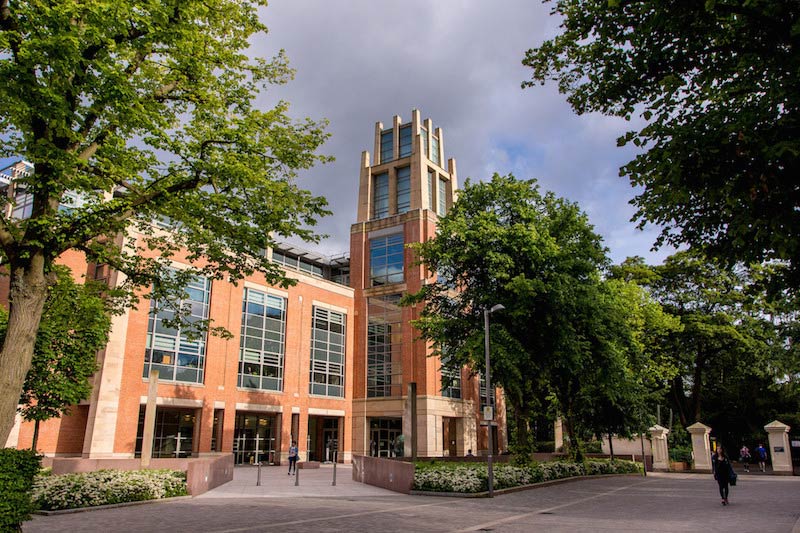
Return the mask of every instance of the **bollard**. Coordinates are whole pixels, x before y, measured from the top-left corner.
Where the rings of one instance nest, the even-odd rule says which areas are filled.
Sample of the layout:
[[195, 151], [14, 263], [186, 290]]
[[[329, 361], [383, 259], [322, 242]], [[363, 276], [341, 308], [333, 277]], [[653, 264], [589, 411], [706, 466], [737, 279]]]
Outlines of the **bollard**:
[[299, 464], [295, 463], [295, 486], [299, 486], [299, 472], [298, 465]]
[[259, 462], [257, 464], [257, 481], [256, 486], [261, 486], [261, 468], [262, 464], [263, 463]]
[[336, 486], [336, 462], [334, 462], [333, 465], [333, 475], [332, 486]]

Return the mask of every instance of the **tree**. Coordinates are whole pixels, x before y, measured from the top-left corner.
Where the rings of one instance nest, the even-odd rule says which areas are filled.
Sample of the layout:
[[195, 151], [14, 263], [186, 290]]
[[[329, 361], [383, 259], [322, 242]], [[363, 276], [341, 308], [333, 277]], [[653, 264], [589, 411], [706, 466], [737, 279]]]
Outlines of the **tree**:
[[506, 310], [493, 316], [491, 326], [493, 380], [502, 386], [514, 416], [518, 449], [525, 450], [528, 444], [527, 423], [534, 411], [544, 409], [553, 399], [565, 419], [566, 428], [573, 442], [577, 442], [580, 413], [591, 400], [589, 392], [602, 386], [611, 389], [627, 369], [625, 347], [613, 337], [622, 330], [628, 335], [622, 315], [614, 315], [614, 293], [601, 283], [600, 271], [607, 261], [601, 241], [577, 206], [549, 193], [541, 194], [536, 183], [495, 174], [489, 183], [466, 183], [451, 211], [440, 220], [436, 238], [413, 246], [421, 262], [438, 275], [436, 282], [426, 285], [416, 294], [406, 297], [406, 303], [424, 302], [419, 321], [414, 322], [422, 336], [441, 348], [445, 363], [455, 368], [467, 365], [479, 372], [484, 366], [483, 310], [501, 302]]
[[676, 370], [673, 377], [664, 383], [670, 403], [677, 413], [682, 427], [687, 427], [698, 420], [709, 424], [722, 434], [746, 435], [758, 428], [756, 421], [763, 416], [765, 402], [772, 402], [770, 389], [780, 377], [781, 371], [777, 364], [785, 348], [772, 321], [768, 317], [762, 288], [758, 286], [759, 269], [739, 267], [731, 270], [697, 252], [687, 251], [670, 256], [662, 265], [647, 268], [641, 258], [630, 259], [612, 271], [616, 277], [636, 278], [663, 307], [665, 311], [680, 321], [682, 328], [671, 331], [661, 344]]
[[[297, 171], [327, 159], [314, 153], [326, 137], [321, 124], [307, 120], [296, 123], [287, 116], [288, 105], [283, 101], [265, 111], [253, 105], [259, 90], [292, 77], [282, 52], [272, 59], [250, 60], [245, 54], [250, 39], [266, 29], [259, 21], [257, 10], [265, 0], [185, 0], [138, 3], [65, 1], [54, 3], [0, 0], [0, 134], [5, 140], [0, 156], [18, 155], [34, 165], [35, 173], [15, 179], [9, 201], [18, 205], [26, 198], [32, 202], [25, 218], [0, 217], [0, 256], [10, 282], [8, 329], [0, 355], [0, 441], [7, 439], [17, 402], [31, 360], [49, 285], [54, 282], [53, 265], [68, 249], [83, 253], [88, 262], [107, 265], [126, 275], [125, 288], [133, 299], [135, 288], [152, 287], [152, 297], [166, 297], [195, 275], [237, 280], [258, 269], [270, 283], [288, 284], [279, 267], [269, 262], [263, 252], [278, 238], [294, 235], [310, 241], [316, 238], [310, 227], [326, 212], [324, 200], [298, 188], [293, 179]], [[170, 261], [176, 257], [193, 265], [191, 269], [167, 276]]]
[[[37, 335], [31, 367], [26, 376], [20, 401], [22, 419], [35, 422], [32, 449], [36, 450], [40, 422], [67, 414], [72, 406], [89, 397], [92, 389], [91, 377], [97, 369], [96, 354], [107, 344], [112, 314], [115, 310], [109, 306], [115, 301], [104, 294], [105, 288], [101, 283], [76, 284], [67, 268], [56, 267], [55, 272], [57, 280], [49, 289]], [[0, 339], [5, 336], [8, 316], [4, 309], [0, 308]]]
[[777, 0], [710, 0], [706, 2], [626, 0], [557, 0], [552, 12], [562, 17], [561, 34], [526, 52], [523, 64], [532, 68], [532, 80], [522, 83], [525, 88], [554, 79], [576, 113], [596, 112], [628, 118], [639, 112], [647, 125], [620, 138], [618, 145], [633, 143], [643, 151], [620, 170], [641, 192], [633, 199], [640, 228], [651, 223], [664, 228], [656, 244], [708, 246], [710, 253], [731, 265], [739, 261], [747, 263], [778, 259], [790, 263], [785, 282], [796, 290], [800, 286], [800, 183], [796, 178], [800, 165], [800, 37], [800, 3]]

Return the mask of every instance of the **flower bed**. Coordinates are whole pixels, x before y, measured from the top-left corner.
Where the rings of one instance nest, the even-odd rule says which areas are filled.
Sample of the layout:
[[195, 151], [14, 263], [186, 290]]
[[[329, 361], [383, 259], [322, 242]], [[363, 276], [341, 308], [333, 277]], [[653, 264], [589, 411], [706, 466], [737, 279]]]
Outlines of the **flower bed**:
[[[584, 463], [575, 463], [560, 461], [533, 464], [525, 466], [516, 466], [505, 464], [496, 464], [493, 469], [494, 479], [494, 490], [532, 484], [552, 480], [585, 475], [618, 474], [639, 473], [641, 469], [640, 465], [629, 461], [616, 460], [612, 461], [591, 460]], [[485, 463], [447, 463], [446, 462], [417, 462], [414, 478], [414, 490], [438, 492], [471, 493], [488, 491], [488, 471]]]
[[142, 470], [134, 471], [101, 470], [93, 472], [50, 476], [44, 475], [38, 476], [34, 484], [32, 499], [37, 509], [44, 510], [60, 510], [157, 499], [187, 495], [186, 476], [184, 472], [172, 470]]

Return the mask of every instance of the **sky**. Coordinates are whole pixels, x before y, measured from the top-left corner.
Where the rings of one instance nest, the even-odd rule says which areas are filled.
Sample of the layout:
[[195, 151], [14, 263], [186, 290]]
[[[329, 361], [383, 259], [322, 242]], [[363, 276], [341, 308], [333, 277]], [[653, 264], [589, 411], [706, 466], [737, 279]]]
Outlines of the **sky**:
[[636, 254], [659, 264], [672, 250], [650, 251], [659, 229], [651, 226], [642, 232], [630, 220], [636, 210], [627, 202], [637, 194], [626, 178], [619, 176], [619, 168], [635, 156], [633, 149], [616, 147], [616, 138], [641, 124], [599, 114], [575, 115], [554, 83], [523, 90], [520, 83], [530, 78], [530, 70], [521, 64], [525, 51], [558, 34], [559, 19], [549, 14], [551, 5], [532, 0], [463, 1], [395, 0], [272, 0], [260, 15], [270, 32], [253, 41], [252, 55], [269, 56], [284, 48], [297, 75], [288, 85], [272, 88], [258, 98], [261, 105], [270, 106], [279, 98], [291, 102], [290, 116], [329, 120], [330, 138], [319, 152], [336, 157], [335, 162], [313, 168], [300, 176], [299, 185], [328, 199], [333, 215], [322, 220], [319, 230], [330, 236], [319, 245], [304, 246], [330, 256], [349, 251], [350, 226], [355, 220], [361, 151], [373, 151], [375, 122], [390, 125], [395, 114], [407, 123], [414, 108], [443, 130], [445, 159], [455, 158], [459, 182], [489, 179], [493, 173], [513, 174], [519, 179], [537, 178], [542, 188], [579, 204], [606, 244], [614, 263]]

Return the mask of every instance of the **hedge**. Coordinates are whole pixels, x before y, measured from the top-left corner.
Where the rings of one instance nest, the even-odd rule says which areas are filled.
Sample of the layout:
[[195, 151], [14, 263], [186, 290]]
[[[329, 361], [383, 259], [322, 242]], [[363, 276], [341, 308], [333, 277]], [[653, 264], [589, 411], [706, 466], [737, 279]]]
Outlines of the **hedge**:
[[39, 470], [41, 457], [31, 450], [19, 450], [11, 448], [0, 449], [0, 531], [21, 531], [21, 523], [30, 518], [30, 513], [34, 510], [30, 495], [36, 474]]
[[[576, 476], [610, 474], [641, 473], [641, 466], [629, 461], [613, 460], [589, 460], [583, 463], [556, 461], [541, 463], [535, 463], [525, 466], [515, 466], [507, 464], [498, 464], [493, 467], [494, 489], [507, 488]], [[440, 492], [471, 493], [488, 491], [488, 471], [485, 463], [417, 463], [414, 478], [413, 490]]]
[[35, 480], [32, 497], [37, 509], [46, 510], [59, 510], [139, 501], [187, 495], [185, 472], [170, 470], [140, 470], [134, 471], [100, 470], [94, 472], [80, 473], [51, 476], [40, 476]]

